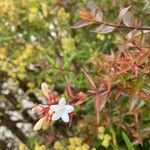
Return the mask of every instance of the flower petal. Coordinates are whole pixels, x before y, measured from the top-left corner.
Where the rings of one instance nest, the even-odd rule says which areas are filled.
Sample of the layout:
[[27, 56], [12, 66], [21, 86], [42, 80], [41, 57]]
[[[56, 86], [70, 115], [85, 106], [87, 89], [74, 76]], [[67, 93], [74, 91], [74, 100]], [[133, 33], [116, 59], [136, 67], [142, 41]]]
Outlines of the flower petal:
[[59, 101], [59, 106], [63, 107], [64, 105], [65, 107], [66, 102], [64, 97], [62, 97]]
[[43, 122], [45, 118], [46, 117], [41, 118], [34, 126], [34, 130], [36, 131], [41, 129], [42, 127]]
[[67, 123], [68, 121], [69, 123], [69, 115], [66, 113], [64, 113], [61, 117], [63, 121]]
[[54, 121], [58, 120], [61, 116], [61, 114], [59, 113], [54, 113], [52, 116], [52, 121]]
[[66, 113], [70, 113], [74, 111], [74, 107], [70, 105], [66, 105], [65, 107]]
[[45, 130], [46, 129], [49, 127], [50, 123], [50, 117], [48, 117], [46, 116], [41, 128]]
[[58, 105], [51, 105], [50, 108], [50, 110], [54, 112], [58, 111]]
[[44, 81], [41, 85], [41, 89], [45, 97], [49, 98], [48, 86]]

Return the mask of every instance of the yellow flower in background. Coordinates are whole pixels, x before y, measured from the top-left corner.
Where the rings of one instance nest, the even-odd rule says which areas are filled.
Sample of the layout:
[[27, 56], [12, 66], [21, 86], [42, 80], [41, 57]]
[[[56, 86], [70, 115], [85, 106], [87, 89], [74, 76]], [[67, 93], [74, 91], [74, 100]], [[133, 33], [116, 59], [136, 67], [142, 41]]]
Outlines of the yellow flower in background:
[[26, 74], [24, 73], [19, 73], [18, 76], [19, 79], [22, 80], [26, 78]]
[[97, 132], [98, 130], [98, 136], [97, 134], [98, 139], [99, 139], [103, 140], [104, 136], [104, 134], [105, 128], [103, 126], [99, 126], [101, 127], [98, 127]]
[[27, 85], [29, 88], [34, 88], [35, 87], [35, 83], [33, 82], [28, 82]]
[[62, 45], [65, 53], [66, 52], [76, 49], [75, 48], [74, 40], [71, 38], [67, 38], [65, 37], [61, 39]]
[[97, 36], [97, 40], [98, 38], [100, 41], [104, 41], [105, 39], [105, 35], [101, 34], [97, 34], [96, 38]]
[[29, 10], [28, 18], [29, 22], [33, 22], [36, 18], [37, 20], [38, 8], [37, 7], [31, 7]]
[[69, 138], [69, 141], [70, 145], [74, 145], [78, 146], [82, 144], [82, 139], [77, 137], [73, 137], [75, 138]]
[[82, 147], [80, 146], [78, 147], [76, 147], [75, 150], [82, 150]]
[[25, 144], [21, 143], [19, 145], [19, 150], [26, 150], [26, 148]]
[[60, 142], [58, 141], [57, 140], [54, 144], [54, 150], [64, 150], [64, 148]]
[[77, 137], [76, 138], [75, 136], [74, 141], [76, 145], [81, 145], [82, 143], [82, 139]]
[[42, 12], [44, 17], [47, 17], [48, 15], [48, 7], [47, 3], [43, 3], [42, 1], [41, 6]]
[[68, 14], [70, 13], [65, 12], [65, 9], [64, 8], [60, 8], [58, 11], [57, 15], [59, 22], [64, 24], [68, 23], [70, 15]]
[[98, 140], [99, 138], [101, 142], [102, 141], [101, 145], [105, 147], [106, 148], [108, 148], [110, 143], [111, 137], [110, 135], [106, 133], [105, 135], [105, 128], [103, 126], [99, 126], [101, 127], [98, 127], [97, 132], [98, 130], [98, 136], [97, 134]]
[[0, 60], [3, 60], [7, 58], [6, 52], [8, 51], [4, 48], [1, 48], [0, 51]]
[[75, 145], [75, 143], [74, 138], [69, 138], [69, 141], [70, 145]]
[[67, 145], [67, 150], [76, 150], [77, 147], [74, 145], [69, 145], [68, 147]]
[[88, 144], [84, 143], [83, 142], [82, 144], [83, 140], [82, 138], [74, 137], [73, 138], [69, 138], [69, 143], [71, 144], [67, 147], [68, 149], [69, 150], [89, 150], [89, 148], [90, 148]]
[[101, 127], [98, 127], [98, 133], [104, 133], [105, 129], [103, 126], [99, 126]]
[[41, 145], [36, 145], [34, 149], [35, 150], [46, 150], [46, 147], [43, 145], [39, 146]]
[[97, 138], [98, 136], [98, 140], [99, 139], [103, 140], [104, 136], [104, 134], [98, 134]]
[[108, 148], [110, 143], [111, 136], [109, 134], [105, 134], [104, 137], [102, 144], [105, 148]]
[[90, 147], [88, 147], [90, 146], [84, 143], [82, 146], [82, 150], [89, 150]]

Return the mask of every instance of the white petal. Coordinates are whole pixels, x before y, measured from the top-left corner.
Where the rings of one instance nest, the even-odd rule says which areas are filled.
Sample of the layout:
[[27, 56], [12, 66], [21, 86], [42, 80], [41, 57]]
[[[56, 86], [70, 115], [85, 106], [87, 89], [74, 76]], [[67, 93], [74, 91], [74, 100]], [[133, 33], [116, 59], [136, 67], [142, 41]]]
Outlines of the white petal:
[[50, 110], [54, 112], [54, 111], [58, 111], [58, 105], [51, 105], [50, 108]]
[[61, 107], [65, 106], [66, 102], [64, 97], [60, 99], [59, 102], [59, 106], [61, 106]]
[[65, 107], [66, 113], [70, 113], [74, 111], [74, 107], [70, 105], [66, 105]]
[[41, 118], [34, 126], [34, 130], [36, 131], [41, 129], [43, 122], [45, 118], [45, 117]]
[[44, 81], [41, 85], [41, 89], [44, 95], [48, 98], [49, 97], [48, 86]]
[[69, 115], [66, 113], [64, 113], [61, 117], [63, 121], [67, 123], [68, 121], [69, 123]]
[[54, 121], [58, 120], [61, 116], [61, 114], [59, 113], [54, 113], [52, 116], [52, 121]]

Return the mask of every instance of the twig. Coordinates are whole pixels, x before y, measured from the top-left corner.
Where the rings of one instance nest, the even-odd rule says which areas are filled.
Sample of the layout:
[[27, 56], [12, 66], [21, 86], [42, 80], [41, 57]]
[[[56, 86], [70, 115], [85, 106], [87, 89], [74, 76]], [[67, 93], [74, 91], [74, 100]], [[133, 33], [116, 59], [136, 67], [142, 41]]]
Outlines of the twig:
[[102, 25], [100, 24], [104, 24], [104, 25], [118, 28], [123, 29], [130, 29], [143, 30], [150, 30], [150, 27], [142, 27], [128, 26], [130, 27], [122, 25], [118, 25], [106, 23], [99, 21], [95, 21], [94, 19], [94, 23]]

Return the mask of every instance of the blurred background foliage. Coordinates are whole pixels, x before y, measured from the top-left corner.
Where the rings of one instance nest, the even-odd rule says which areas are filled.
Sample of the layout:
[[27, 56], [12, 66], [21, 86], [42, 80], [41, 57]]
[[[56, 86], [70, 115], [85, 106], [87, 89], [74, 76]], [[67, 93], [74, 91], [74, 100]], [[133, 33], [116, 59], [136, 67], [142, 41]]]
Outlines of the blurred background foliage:
[[[66, 81], [70, 83], [74, 90], [78, 89], [87, 90], [87, 85], [86, 80], [80, 68], [87, 68], [96, 75], [96, 69], [93, 64], [97, 63], [94, 56], [99, 56], [101, 59], [101, 53], [107, 53], [117, 48], [116, 44], [123, 39], [119, 33], [113, 33], [105, 35], [90, 33], [90, 27], [77, 30], [72, 30], [71, 27], [79, 18], [78, 9], [87, 5], [87, 0], [4, 0], [0, 2], [0, 126], [0, 149], [15, 149], [24, 150], [28, 147], [29, 149], [40, 150], [52, 149], [59, 150], [79, 150], [112, 149], [119, 149], [115, 138], [122, 149], [127, 149], [125, 142], [121, 134], [121, 130], [114, 128], [105, 128], [101, 126], [97, 129], [94, 118], [95, 116], [92, 104], [89, 100], [82, 108], [78, 107], [77, 109], [78, 115], [74, 117], [73, 125], [69, 128], [68, 125], [62, 123], [61, 121], [55, 124], [45, 131], [33, 132], [33, 126], [38, 119], [32, 114], [32, 108], [35, 103], [46, 103], [40, 89], [40, 86], [43, 81], [48, 83], [50, 90], [54, 90], [59, 96], [64, 93]], [[144, 25], [150, 25], [150, 6], [148, 0], [139, 1], [137, 0], [96, 0], [97, 4], [104, 10], [108, 21], [114, 22], [120, 8], [131, 5], [134, 12]], [[144, 116], [147, 122], [149, 122], [149, 113], [145, 113]], [[148, 148], [148, 142], [146, 142], [144, 150]]]

